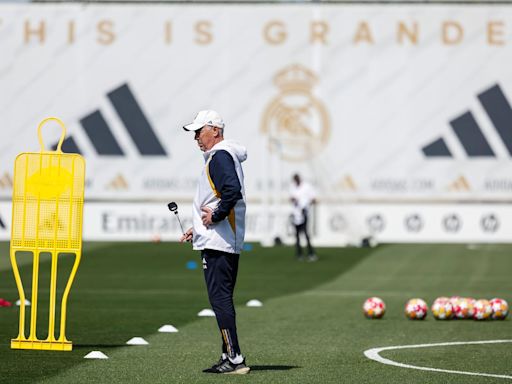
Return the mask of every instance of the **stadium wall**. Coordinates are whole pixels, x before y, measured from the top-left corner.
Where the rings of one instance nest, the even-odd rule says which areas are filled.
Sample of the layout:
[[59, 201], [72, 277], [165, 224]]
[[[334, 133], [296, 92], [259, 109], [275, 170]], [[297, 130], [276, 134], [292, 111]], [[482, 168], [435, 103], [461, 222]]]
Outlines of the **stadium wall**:
[[[168, 216], [163, 201], [181, 201], [180, 214], [186, 216], [202, 160], [190, 135], [180, 129], [201, 109], [209, 108], [221, 111], [227, 124], [226, 136], [246, 144], [250, 155], [245, 167], [250, 219], [249, 240], [269, 240], [277, 236], [289, 241], [287, 190], [292, 173], [299, 172], [316, 186], [320, 198], [313, 225], [318, 244], [344, 245], [372, 235], [380, 241], [512, 241], [506, 214], [512, 191], [512, 111], [509, 101], [512, 95], [510, 33], [512, 8], [506, 5], [352, 4], [201, 4], [138, 5], [114, 4], [0, 4], [0, 104], [4, 127], [0, 131], [0, 199], [7, 203], [11, 197], [13, 160], [19, 152], [40, 150], [35, 129], [39, 120], [55, 114], [68, 124], [68, 136], [63, 150], [83, 153], [87, 162], [85, 239], [141, 239], [153, 236], [175, 237], [174, 230], [126, 232], [112, 229], [103, 209], [115, 207], [117, 217], [124, 212], [151, 212], [152, 217]], [[57, 143], [60, 131], [47, 129], [44, 137], [49, 148]], [[7, 228], [9, 208], [2, 202], [0, 214]]]

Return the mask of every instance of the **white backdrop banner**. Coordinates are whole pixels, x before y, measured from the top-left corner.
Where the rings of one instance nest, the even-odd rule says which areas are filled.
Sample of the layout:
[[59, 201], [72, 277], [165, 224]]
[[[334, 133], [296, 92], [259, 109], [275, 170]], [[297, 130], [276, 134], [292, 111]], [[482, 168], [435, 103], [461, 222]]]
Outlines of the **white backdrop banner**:
[[[249, 158], [245, 165], [248, 200], [255, 203], [278, 204], [284, 201], [290, 176], [297, 171], [317, 186], [321, 202], [402, 202], [509, 201], [512, 193], [512, 110], [509, 103], [512, 97], [511, 45], [512, 7], [505, 5], [337, 5], [333, 4], [243, 5], [146, 5], [0, 4], [0, 108], [3, 117], [0, 132], [0, 198], [10, 200], [14, 157], [20, 152], [39, 150], [36, 133], [37, 122], [48, 116], [59, 116], [69, 125], [64, 150], [81, 152], [87, 160], [87, 200], [106, 199], [129, 201], [191, 199], [203, 160], [191, 135], [180, 128], [192, 120], [198, 110], [208, 108], [220, 111], [227, 124], [225, 135], [248, 146]], [[43, 135], [48, 147], [56, 144], [61, 131], [47, 127]]]
[[[331, 205], [323, 204], [313, 211], [311, 223], [313, 245], [328, 246], [361, 245], [363, 238], [371, 238], [376, 241], [385, 243], [402, 242], [491, 243], [512, 243], [512, 207], [504, 204], [475, 205], [471, 204], [402, 204], [398, 205], [386, 204], [365, 204]], [[83, 236], [85, 241], [177, 241], [181, 235], [180, 225], [174, 213], [168, 211], [165, 203], [91, 203], [85, 203]], [[251, 205], [247, 211], [246, 242], [261, 242], [269, 245], [273, 244], [273, 239], [278, 236], [284, 243], [293, 244], [295, 239], [293, 228], [287, 219], [290, 212], [289, 207], [283, 206], [268, 215], [256, 205]], [[0, 240], [8, 240], [10, 235], [11, 217], [11, 204], [6, 202], [0, 202]], [[180, 203], [179, 216], [185, 229], [191, 227], [191, 205]]]

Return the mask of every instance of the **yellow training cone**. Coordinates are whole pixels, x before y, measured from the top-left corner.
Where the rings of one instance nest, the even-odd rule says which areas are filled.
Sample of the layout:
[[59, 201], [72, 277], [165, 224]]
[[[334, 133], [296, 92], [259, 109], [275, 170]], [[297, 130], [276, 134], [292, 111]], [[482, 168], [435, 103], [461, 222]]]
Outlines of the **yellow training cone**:
[[[52, 116], [42, 121], [37, 128], [41, 150], [36, 153], [20, 153], [15, 160], [12, 205], [12, 227], [10, 247], [10, 256], [16, 282], [20, 297], [19, 337], [11, 340], [11, 349], [28, 349], [70, 351], [73, 345], [65, 337], [67, 300], [81, 258], [83, 210], [85, 175], [85, 162], [83, 157], [78, 154], [63, 153], [61, 149], [66, 133], [66, 128], [61, 120]], [[51, 272], [49, 292], [49, 313], [48, 338], [41, 340], [37, 339], [37, 327], [39, 267], [39, 259], [42, 252], [51, 253]], [[25, 320], [26, 298], [16, 258], [18, 252], [30, 252], [33, 256], [30, 326], [29, 335], [25, 331]], [[55, 324], [58, 257], [63, 253], [75, 255], [74, 263], [60, 302], [60, 332], [57, 339], [55, 335]], [[56, 151], [46, 151], [42, 138], [42, 127], [50, 121], [55, 122], [63, 129]]]

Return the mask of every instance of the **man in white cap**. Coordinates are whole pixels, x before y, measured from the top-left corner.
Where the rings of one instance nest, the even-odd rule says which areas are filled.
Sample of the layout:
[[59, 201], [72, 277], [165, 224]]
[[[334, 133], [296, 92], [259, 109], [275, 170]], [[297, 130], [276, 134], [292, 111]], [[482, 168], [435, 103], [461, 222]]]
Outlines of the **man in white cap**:
[[205, 279], [210, 303], [215, 314], [222, 338], [222, 354], [220, 360], [210, 368], [202, 371], [209, 373], [238, 374], [248, 373], [250, 369], [245, 363], [245, 359], [240, 350], [236, 326], [236, 315], [233, 302], [233, 294], [237, 276], [239, 256], [243, 246], [245, 227], [245, 212], [246, 208], [243, 170], [241, 164], [247, 157], [246, 148], [230, 140], [224, 140], [223, 134], [224, 128], [224, 121], [216, 111], [205, 110], [198, 113], [193, 122], [183, 127], [186, 131], [196, 132], [194, 138], [203, 154], [205, 162], [205, 166], [200, 177], [193, 205], [193, 227], [187, 230], [180, 241], [192, 241], [194, 250], [201, 251]]

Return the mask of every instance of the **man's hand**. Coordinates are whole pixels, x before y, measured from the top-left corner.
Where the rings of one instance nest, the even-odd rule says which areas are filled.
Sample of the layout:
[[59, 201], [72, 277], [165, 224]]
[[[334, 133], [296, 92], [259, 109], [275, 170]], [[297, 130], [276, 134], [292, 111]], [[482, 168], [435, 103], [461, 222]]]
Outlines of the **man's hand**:
[[201, 207], [202, 215], [202, 222], [205, 227], [207, 227], [212, 224], [213, 224], [212, 218], [213, 210], [210, 208], [206, 206], [202, 206], [204, 207]]
[[182, 243], [186, 241], [187, 242], [191, 242], [193, 237], [193, 228], [189, 228], [182, 236], [180, 239], [181, 244]]

